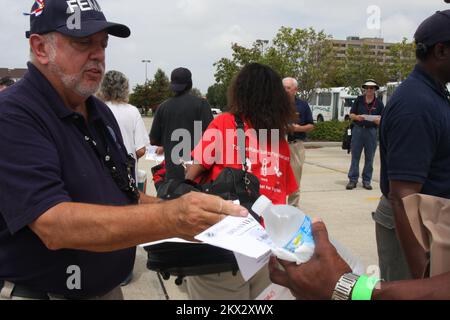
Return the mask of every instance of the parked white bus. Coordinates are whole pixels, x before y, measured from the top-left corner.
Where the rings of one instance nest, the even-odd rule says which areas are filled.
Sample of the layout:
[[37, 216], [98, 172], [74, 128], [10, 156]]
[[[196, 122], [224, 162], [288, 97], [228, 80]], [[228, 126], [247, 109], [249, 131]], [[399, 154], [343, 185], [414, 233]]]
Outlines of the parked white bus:
[[[378, 97], [382, 99], [383, 104], [386, 106], [388, 102], [397, 88], [400, 86], [401, 82], [388, 82], [386, 85], [386, 86], [381, 87], [377, 95], [378, 95]], [[448, 84], [447, 87], [450, 92], [450, 84]]]
[[[386, 85], [386, 86], [380, 88], [380, 90], [378, 94], [378, 97], [382, 98], [383, 104], [386, 106], [387, 103], [390, 99], [395, 91], [399, 86], [402, 83], [400, 82], [388, 82]], [[450, 82], [448, 85], [447, 83], [447, 88], [449, 91], [450, 93]]]
[[402, 82], [388, 82], [386, 85], [386, 86], [381, 87], [377, 94], [378, 98], [381, 98], [384, 105], [386, 106], [387, 103], [390, 99], [397, 88], [401, 83]]
[[349, 119], [349, 113], [354, 101], [357, 97], [357, 95], [351, 94], [349, 88], [341, 87], [335, 87], [337, 88], [320, 89], [316, 89], [309, 101], [313, 116], [314, 122], [320, 122], [334, 120], [344, 121]]
[[[336, 88], [320, 89], [316, 89], [309, 101], [313, 116], [314, 122], [320, 122], [334, 120], [344, 121], [345, 120], [349, 120], [349, 114], [352, 106], [358, 95], [363, 93], [357, 89], [357, 95], [351, 93], [350, 88], [340, 87], [334, 87]], [[381, 87], [377, 94], [378, 98], [380, 98], [385, 106], [395, 91], [402, 82], [389, 82], [385, 86]], [[450, 83], [446, 86], [450, 92]]]

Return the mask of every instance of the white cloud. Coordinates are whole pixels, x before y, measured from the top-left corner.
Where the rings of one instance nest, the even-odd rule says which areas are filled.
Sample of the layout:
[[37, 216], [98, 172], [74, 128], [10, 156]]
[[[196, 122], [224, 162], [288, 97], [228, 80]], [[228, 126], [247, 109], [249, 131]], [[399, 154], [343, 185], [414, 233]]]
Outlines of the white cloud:
[[233, 25], [221, 34], [214, 36], [209, 40], [205, 44], [205, 48], [213, 50], [229, 50], [232, 43], [238, 43], [242, 45], [249, 45], [254, 41], [254, 37], [248, 33], [245, 32], [241, 26], [237, 25]]
[[181, 11], [183, 15], [191, 19], [195, 19], [202, 18], [207, 14], [208, 10], [208, 1], [200, 0], [179, 0], [176, 5], [177, 9]]
[[[153, 75], [157, 68], [161, 68], [168, 74], [177, 66], [187, 66], [192, 70], [195, 83], [204, 93], [214, 81], [214, 71], [213, 64], [222, 57], [229, 57], [231, 53], [230, 45], [233, 41], [247, 46], [257, 39], [273, 39], [280, 26], [299, 27], [303, 28], [311, 26], [318, 30], [322, 30], [338, 39], [351, 35], [367, 35], [367, 6], [378, 5], [381, 10], [383, 21], [382, 35], [388, 40], [400, 40], [404, 37], [410, 38], [421, 21], [438, 9], [450, 8], [440, 0], [350, 0], [340, 1], [318, 0], [192, 0], [98, 0], [109, 20], [128, 24], [132, 30], [132, 36], [128, 39], [111, 39], [107, 54], [108, 69], [119, 69], [129, 76], [132, 84], [143, 83], [145, 76], [145, 69], [141, 59], [150, 59], [149, 74]], [[28, 29], [28, 18], [21, 14], [28, 11], [35, 0], [2, 0], [2, 11], [0, 19], [0, 42], [2, 46], [0, 53], [0, 67], [23, 67], [28, 57], [28, 45], [23, 33]]]
[[383, 22], [382, 27], [383, 35], [386, 41], [395, 42], [401, 41], [403, 37], [405, 37], [412, 41], [415, 32], [418, 26], [414, 20], [407, 17], [401, 14], [394, 14], [384, 21]]

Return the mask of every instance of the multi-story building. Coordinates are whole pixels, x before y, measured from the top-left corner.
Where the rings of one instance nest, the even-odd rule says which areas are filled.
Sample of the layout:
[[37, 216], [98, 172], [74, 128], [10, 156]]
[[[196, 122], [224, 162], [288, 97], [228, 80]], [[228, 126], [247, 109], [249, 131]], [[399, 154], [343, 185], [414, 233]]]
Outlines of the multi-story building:
[[350, 48], [361, 49], [365, 45], [367, 46], [373, 58], [378, 60], [379, 62], [383, 64], [389, 61], [390, 57], [389, 54], [389, 50], [393, 43], [385, 43], [383, 38], [360, 38], [355, 36], [351, 36], [344, 40], [331, 40], [333, 44], [333, 47], [336, 53], [336, 60], [343, 60], [345, 57], [347, 49]]

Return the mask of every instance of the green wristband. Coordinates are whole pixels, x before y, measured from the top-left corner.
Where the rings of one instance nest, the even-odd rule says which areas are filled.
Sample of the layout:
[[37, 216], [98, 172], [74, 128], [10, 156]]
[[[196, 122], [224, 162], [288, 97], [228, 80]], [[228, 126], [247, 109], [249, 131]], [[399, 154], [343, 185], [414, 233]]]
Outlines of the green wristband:
[[377, 283], [381, 281], [379, 279], [362, 275], [358, 280], [355, 285], [352, 291], [352, 295], [351, 299], [354, 300], [371, 300], [373, 291]]

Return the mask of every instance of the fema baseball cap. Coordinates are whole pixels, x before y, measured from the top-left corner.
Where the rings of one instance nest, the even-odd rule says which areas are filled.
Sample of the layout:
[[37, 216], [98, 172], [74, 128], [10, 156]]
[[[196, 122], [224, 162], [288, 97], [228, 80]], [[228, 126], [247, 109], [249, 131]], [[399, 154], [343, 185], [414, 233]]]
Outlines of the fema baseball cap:
[[26, 15], [30, 15], [30, 31], [25, 32], [28, 39], [31, 34], [43, 34], [55, 31], [65, 35], [79, 38], [89, 36], [104, 30], [109, 34], [117, 37], [126, 38], [130, 36], [131, 32], [127, 26], [107, 21], [102, 11], [100, 6], [96, 0], [36, 0], [32, 7], [31, 12]]
[[450, 41], [450, 10], [445, 10], [443, 11], [438, 11], [434, 14], [421, 23], [416, 32], [414, 36], [415, 40], [417, 44], [421, 43], [428, 47], [432, 46], [437, 43], [442, 42]]
[[172, 71], [171, 76], [171, 82], [170, 87], [172, 91], [179, 92], [183, 91], [187, 88], [192, 85], [192, 75], [190, 71], [186, 68], [184, 68], [180, 67]]

